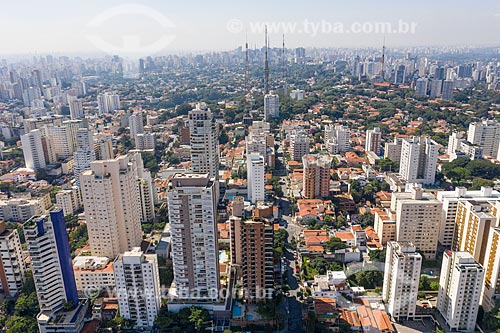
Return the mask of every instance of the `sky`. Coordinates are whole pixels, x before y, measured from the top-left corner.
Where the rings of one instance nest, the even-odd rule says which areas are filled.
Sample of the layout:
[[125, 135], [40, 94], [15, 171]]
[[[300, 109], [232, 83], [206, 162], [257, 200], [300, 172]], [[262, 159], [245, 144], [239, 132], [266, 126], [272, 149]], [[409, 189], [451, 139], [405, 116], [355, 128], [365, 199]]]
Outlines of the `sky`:
[[111, 54], [150, 55], [174, 53], [188, 51], [210, 51], [229, 50], [243, 46], [247, 37], [250, 47], [261, 47], [264, 42], [264, 26], [268, 24], [270, 46], [280, 47], [283, 33], [288, 47], [380, 47], [385, 37], [387, 47], [473, 45], [500, 45], [500, 0], [465, 1], [461, 0], [398, 0], [290, 0], [286, 1], [270, 0], [249, 0], [244, 2], [237, 0], [142, 0], [119, 1], [115, 0], [0, 0], [0, 54], [43, 54], [50, 53], [73, 54], [107, 53]]

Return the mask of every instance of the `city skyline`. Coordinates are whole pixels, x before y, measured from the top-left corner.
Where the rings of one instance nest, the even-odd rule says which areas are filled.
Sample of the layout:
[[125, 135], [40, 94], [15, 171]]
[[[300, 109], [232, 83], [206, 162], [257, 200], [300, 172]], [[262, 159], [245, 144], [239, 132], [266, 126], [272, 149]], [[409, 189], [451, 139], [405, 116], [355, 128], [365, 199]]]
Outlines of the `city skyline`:
[[[230, 50], [243, 45], [247, 35], [250, 47], [260, 48], [264, 44], [263, 27], [268, 24], [270, 47], [280, 47], [281, 35], [285, 34], [287, 47], [380, 47], [385, 39], [387, 46], [395, 48], [409, 46], [500, 45], [500, 37], [494, 32], [500, 30], [500, 5], [491, 1], [476, 3], [472, 6], [464, 1], [432, 3], [428, 1], [410, 4], [387, 1], [383, 4], [363, 0], [353, 4], [318, 1], [304, 9], [304, 4], [294, 1], [284, 4], [257, 2], [238, 4], [222, 1], [206, 3], [195, 0], [180, 4], [165, 4], [158, 1], [125, 4], [119, 1], [95, 2], [90, 5], [67, 3], [59, 0], [40, 3], [29, 0], [29, 5], [9, 2], [4, 4], [0, 19], [0, 29], [11, 32], [0, 37], [1, 55], [45, 54], [52, 53], [96, 55], [105, 53], [135, 56], [172, 54], [181, 52]], [[389, 24], [391, 28], [382, 28], [376, 24]], [[408, 31], [406, 24], [415, 26]]]

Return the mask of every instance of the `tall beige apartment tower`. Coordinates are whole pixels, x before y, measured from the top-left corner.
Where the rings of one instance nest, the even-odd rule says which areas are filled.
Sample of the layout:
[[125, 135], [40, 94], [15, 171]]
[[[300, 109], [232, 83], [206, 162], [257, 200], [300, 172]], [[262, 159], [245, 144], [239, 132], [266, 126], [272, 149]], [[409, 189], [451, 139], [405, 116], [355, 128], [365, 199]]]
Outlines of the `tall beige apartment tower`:
[[200, 105], [197, 105], [195, 109], [191, 110], [188, 115], [189, 120], [191, 155], [191, 171], [195, 173], [208, 173], [212, 177], [218, 179], [219, 160], [218, 139], [218, 126], [214, 119], [210, 109], [202, 109]]
[[142, 158], [136, 152], [110, 160], [103, 160], [91, 162], [91, 170], [84, 171], [80, 177], [82, 196], [87, 222], [89, 239], [92, 255], [113, 258], [122, 253], [140, 245], [142, 238], [141, 221], [142, 215], [141, 200], [138, 179], [138, 168], [142, 166]]

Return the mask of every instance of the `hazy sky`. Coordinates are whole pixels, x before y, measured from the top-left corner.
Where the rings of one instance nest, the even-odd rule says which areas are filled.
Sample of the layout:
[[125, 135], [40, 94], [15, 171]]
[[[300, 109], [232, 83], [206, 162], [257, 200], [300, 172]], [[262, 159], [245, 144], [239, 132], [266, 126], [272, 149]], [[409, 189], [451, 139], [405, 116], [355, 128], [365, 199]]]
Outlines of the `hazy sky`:
[[[114, 0], [0, 0], [0, 54], [96, 52], [121, 53], [119, 52], [162, 53], [196, 50], [227, 50], [243, 45], [247, 30], [249, 45], [260, 47], [263, 43], [262, 27], [266, 22], [269, 26], [271, 46], [280, 46], [282, 32], [286, 33], [286, 44], [290, 47], [355, 47], [380, 46], [385, 34], [387, 47], [430, 45], [452, 45], [463, 44], [486, 45], [500, 45], [500, 0], [415, 0], [409, 1], [397, 0], [290, 0], [286, 1], [266, 0], [231, 1], [227, 0], [151, 0], [126, 2]], [[352, 33], [353, 23], [357, 29], [373, 29], [375, 22], [385, 22], [397, 29], [403, 21], [403, 30], [413, 23], [415, 27], [414, 33]]]

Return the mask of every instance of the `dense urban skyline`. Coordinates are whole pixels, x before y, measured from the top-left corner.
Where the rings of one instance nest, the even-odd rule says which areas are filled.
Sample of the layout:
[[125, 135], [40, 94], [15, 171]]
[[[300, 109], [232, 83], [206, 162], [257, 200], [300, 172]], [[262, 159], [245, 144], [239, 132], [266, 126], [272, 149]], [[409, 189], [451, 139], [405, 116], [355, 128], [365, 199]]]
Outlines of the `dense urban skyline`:
[[[96, 44], [95, 37], [120, 47], [126, 38], [136, 34], [141, 46], [147, 45], [165, 36], [174, 38], [155, 50], [151, 55], [204, 50], [227, 50], [243, 45], [246, 32], [251, 46], [261, 47], [263, 43], [263, 25], [267, 23], [270, 28], [270, 41], [272, 46], [279, 46], [283, 32], [290, 47], [380, 47], [385, 36], [387, 45], [391, 47], [415, 46], [490, 45], [500, 45], [500, 37], [496, 32], [500, 30], [500, 5], [493, 0], [470, 3], [466, 1], [423, 1], [410, 3], [397, 1], [374, 2], [365, 0], [354, 3], [322, 0], [309, 3], [290, 1], [286, 3], [255, 1], [245, 3], [225, 1], [209, 2], [195, 1], [168, 3], [157, 1], [147, 1], [125, 4], [115, 0], [103, 2], [94, 1], [75, 3], [58, 0], [47, 1], [4, 2], [0, 14], [0, 28], [7, 33], [0, 35], [0, 54], [44, 54], [49, 53], [88, 54], [103, 54], [103, 47]], [[353, 33], [352, 23], [366, 24], [389, 23], [395, 29], [400, 22], [416, 25], [413, 32], [388, 33], [384, 31]]]

